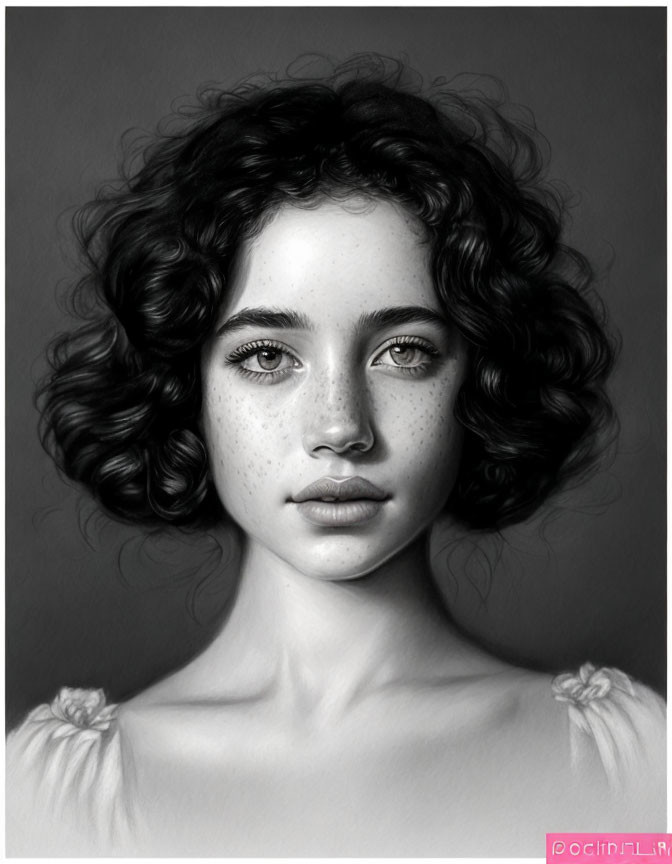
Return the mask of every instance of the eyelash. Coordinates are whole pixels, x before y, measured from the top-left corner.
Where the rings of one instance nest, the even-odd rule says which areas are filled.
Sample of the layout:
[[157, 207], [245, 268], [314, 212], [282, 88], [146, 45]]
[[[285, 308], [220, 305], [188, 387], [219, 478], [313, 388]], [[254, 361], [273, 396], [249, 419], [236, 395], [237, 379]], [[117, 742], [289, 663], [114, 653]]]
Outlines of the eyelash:
[[[283, 378], [293, 370], [301, 365], [293, 353], [283, 344], [269, 340], [263, 339], [247, 343], [237, 348], [226, 357], [226, 364], [236, 367], [238, 373], [251, 380], [261, 383], [271, 383], [279, 378]], [[245, 360], [258, 354], [261, 350], [271, 348], [295, 361], [293, 366], [278, 370], [270, 370], [263, 372], [247, 369], [242, 364]]]
[[[263, 339], [244, 344], [233, 351], [226, 357], [226, 364], [235, 367], [237, 372], [247, 378], [256, 382], [266, 384], [271, 383], [285, 377], [301, 365], [298, 359], [287, 347], [280, 343], [270, 340]], [[440, 352], [429, 342], [419, 337], [405, 336], [399, 336], [392, 339], [379, 348], [372, 362], [373, 366], [386, 366], [401, 374], [413, 377], [424, 374], [431, 365], [433, 359], [440, 356]], [[293, 360], [292, 366], [277, 370], [269, 370], [262, 372], [245, 368], [242, 364], [245, 360], [258, 354], [261, 350], [271, 348]], [[427, 356], [427, 360], [417, 365], [404, 367], [393, 363], [383, 364], [380, 360], [386, 353], [396, 346], [406, 346], [418, 349]]]
[[[440, 352], [436, 347], [426, 340], [419, 337], [411, 336], [399, 336], [390, 340], [379, 349], [375, 357], [372, 365], [383, 365], [387, 366], [402, 374], [413, 376], [419, 376], [425, 373], [432, 364], [432, 361], [440, 356]], [[406, 367], [393, 364], [383, 364], [378, 362], [382, 356], [396, 346], [404, 346], [418, 349], [426, 355], [426, 360], [420, 364]]]

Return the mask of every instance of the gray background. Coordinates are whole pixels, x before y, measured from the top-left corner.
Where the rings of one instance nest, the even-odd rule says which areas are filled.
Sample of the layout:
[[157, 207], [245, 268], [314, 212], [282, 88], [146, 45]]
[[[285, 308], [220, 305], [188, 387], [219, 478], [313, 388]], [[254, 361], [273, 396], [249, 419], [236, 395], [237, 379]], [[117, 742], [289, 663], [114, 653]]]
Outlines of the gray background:
[[42, 369], [42, 346], [66, 324], [56, 302], [56, 288], [73, 278], [73, 253], [67, 226], [72, 210], [117, 173], [120, 134], [129, 127], [153, 128], [177, 96], [191, 96], [204, 81], [231, 83], [253, 71], [281, 71], [301, 52], [323, 52], [339, 60], [354, 52], [371, 50], [406, 59], [428, 78], [483, 72], [503, 79], [513, 101], [530, 107], [552, 147], [551, 177], [561, 179], [576, 193], [568, 239], [587, 253], [603, 275], [600, 288], [625, 344], [612, 390], [623, 424], [617, 456], [589, 485], [563, 495], [551, 522], [536, 521], [508, 532], [503, 552], [485, 538], [455, 546], [442, 528], [434, 537], [434, 567], [459, 623], [509, 656], [552, 669], [568, 668], [586, 659], [617, 665], [662, 690], [665, 679], [664, 389], [665, 385], [665, 10], [660, 8], [359, 8], [147, 8], [15, 8], [7, 10], [7, 691], [10, 725], [30, 706], [51, 697], [60, 685], [101, 686], [118, 700], [190, 657], [215, 631], [233, 583], [235, 552], [195, 599], [193, 589], [200, 577], [193, 567], [211, 548], [200, 539], [141, 547], [137, 532], [92, 518], [87, 535], [79, 530], [89, 513], [76, 492], [59, 480], [37, 441], [32, 388]]

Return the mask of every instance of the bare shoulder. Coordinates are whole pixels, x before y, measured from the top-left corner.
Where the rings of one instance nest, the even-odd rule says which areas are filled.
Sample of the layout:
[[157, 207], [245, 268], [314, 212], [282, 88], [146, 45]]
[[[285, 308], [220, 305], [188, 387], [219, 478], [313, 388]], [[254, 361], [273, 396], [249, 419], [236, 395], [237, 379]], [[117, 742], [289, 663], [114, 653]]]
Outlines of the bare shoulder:
[[124, 747], [140, 770], [162, 765], [187, 763], [192, 767], [216, 759], [223, 759], [248, 737], [262, 734], [266, 731], [262, 724], [266, 714], [264, 700], [255, 694], [246, 694], [219, 682], [219, 687], [210, 691], [204, 688], [194, 687], [187, 676], [178, 673], [144, 690], [118, 707], [117, 722]]
[[467, 732], [476, 747], [490, 751], [494, 764], [507, 762], [509, 754], [516, 754], [517, 764], [535, 767], [542, 762], [550, 769], [553, 764], [561, 772], [569, 759], [569, 721], [566, 709], [558, 704], [553, 695], [553, 675], [528, 669], [498, 661], [492, 668], [447, 683], [440, 691], [444, 729], [450, 731], [462, 712], [467, 728]]

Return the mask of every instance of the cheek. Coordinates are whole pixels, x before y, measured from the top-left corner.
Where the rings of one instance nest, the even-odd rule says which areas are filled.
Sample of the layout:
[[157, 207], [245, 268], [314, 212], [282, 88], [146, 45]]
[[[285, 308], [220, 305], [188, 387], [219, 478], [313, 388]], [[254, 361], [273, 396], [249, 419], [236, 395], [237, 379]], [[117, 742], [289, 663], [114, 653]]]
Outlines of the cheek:
[[214, 382], [205, 389], [202, 422], [212, 472], [220, 498], [226, 509], [233, 515], [239, 507], [248, 510], [251, 499], [260, 500], [260, 492], [265, 492], [270, 477], [278, 476], [282, 462], [284, 428], [267, 408], [262, 399], [251, 400], [249, 394], [236, 392], [236, 388], [226, 388]]
[[209, 386], [204, 394], [203, 425], [210, 463], [216, 486], [223, 504], [228, 511], [237, 497], [251, 494], [258, 481], [258, 461], [253, 457], [259, 442], [260, 430], [235, 394], [219, 388], [215, 384]]
[[400, 462], [399, 469], [400, 474], [417, 494], [433, 497], [447, 495], [458, 472], [464, 432], [454, 416], [455, 388], [440, 382], [428, 382], [428, 386], [409, 395], [395, 407], [391, 402], [388, 417], [389, 443]]

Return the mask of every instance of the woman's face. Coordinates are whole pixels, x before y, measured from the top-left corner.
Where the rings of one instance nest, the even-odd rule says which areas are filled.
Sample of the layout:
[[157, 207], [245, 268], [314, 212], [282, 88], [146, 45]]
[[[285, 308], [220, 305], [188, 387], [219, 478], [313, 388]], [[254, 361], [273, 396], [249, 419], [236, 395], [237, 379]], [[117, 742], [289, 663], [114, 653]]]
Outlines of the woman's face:
[[215, 483], [225, 509], [254, 542], [307, 575], [325, 579], [346, 579], [368, 574], [404, 548], [428, 527], [443, 507], [454, 483], [460, 457], [462, 433], [452, 411], [466, 368], [466, 346], [441, 313], [428, 267], [429, 251], [413, 218], [391, 203], [356, 201], [339, 204], [330, 201], [312, 209], [283, 208], [243, 250], [214, 334], [204, 352], [202, 366], [204, 401], [202, 421]]

